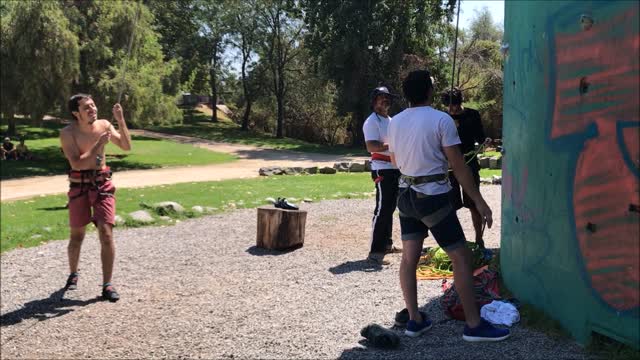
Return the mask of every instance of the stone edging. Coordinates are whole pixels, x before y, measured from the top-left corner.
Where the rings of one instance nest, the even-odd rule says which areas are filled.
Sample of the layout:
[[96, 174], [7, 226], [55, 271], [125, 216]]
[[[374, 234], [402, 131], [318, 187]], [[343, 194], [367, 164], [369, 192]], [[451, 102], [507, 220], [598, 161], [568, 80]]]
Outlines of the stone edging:
[[[371, 171], [371, 165], [369, 160], [365, 160], [364, 163], [352, 162], [344, 162], [334, 163], [333, 167], [316, 167], [318, 166], [302, 168], [304, 167], [263, 167], [259, 169], [259, 174], [262, 176], [287, 175], [298, 175], [323, 174], [334, 174], [338, 172], [347, 172], [351, 173], [356, 172], [366, 172]], [[492, 178], [481, 178], [481, 183], [486, 184], [501, 184], [501, 176], [493, 175]], [[501, 158], [484, 158], [483, 160], [491, 161], [493, 166], [500, 165], [496, 168], [501, 169]]]

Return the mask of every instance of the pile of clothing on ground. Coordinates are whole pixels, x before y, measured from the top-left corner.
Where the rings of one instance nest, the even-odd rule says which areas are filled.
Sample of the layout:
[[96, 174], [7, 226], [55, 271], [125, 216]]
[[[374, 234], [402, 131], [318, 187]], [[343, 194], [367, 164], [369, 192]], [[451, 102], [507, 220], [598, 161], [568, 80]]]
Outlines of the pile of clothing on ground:
[[[481, 309], [481, 317], [495, 325], [502, 325], [511, 326], [520, 321], [520, 315], [518, 309], [520, 305], [516, 299], [510, 299], [506, 300], [501, 297], [499, 286], [499, 272], [489, 267], [493, 257], [492, 251], [470, 247], [474, 255], [473, 258], [474, 271], [473, 275], [475, 296], [478, 307]], [[460, 298], [452, 281], [445, 279], [442, 282], [443, 295], [440, 300], [442, 308], [449, 317], [459, 320], [465, 320], [464, 312]]]
[[[474, 290], [478, 306], [481, 310], [481, 317], [493, 324], [510, 326], [520, 321], [520, 316], [518, 310], [519, 304], [516, 299], [503, 300], [500, 295], [499, 286], [499, 275], [497, 271], [491, 270], [486, 265], [474, 271]], [[442, 285], [443, 295], [440, 300], [442, 308], [444, 309], [448, 316], [458, 320], [465, 320], [464, 312], [460, 298], [455, 288], [455, 284], [444, 279]]]

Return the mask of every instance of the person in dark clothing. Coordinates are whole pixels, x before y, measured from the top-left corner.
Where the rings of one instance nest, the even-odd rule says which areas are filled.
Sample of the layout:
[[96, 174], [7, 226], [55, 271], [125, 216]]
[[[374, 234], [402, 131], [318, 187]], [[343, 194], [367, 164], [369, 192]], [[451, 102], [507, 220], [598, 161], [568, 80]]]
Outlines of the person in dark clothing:
[[[444, 105], [448, 107], [448, 113], [453, 118], [457, 128], [459, 137], [461, 141], [460, 149], [464, 157], [465, 162], [470, 169], [476, 186], [479, 190], [480, 182], [480, 166], [477, 158], [476, 147], [476, 143], [486, 145], [491, 144], [491, 139], [485, 136], [480, 114], [477, 110], [469, 108], [463, 107], [463, 95], [461, 90], [455, 88], [446, 92], [442, 96], [442, 101]], [[450, 177], [452, 187], [451, 196], [453, 204], [455, 209], [459, 209], [464, 206], [470, 210], [475, 233], [475, 241], [480, 247], [484, 248], [482, 220], [473, 201], [469, 195], [463, 190], [453, 174]]]
[[5, 137], [1, 148], [1, 156], [2, 160], [9, 159], [17, 160], [17, 154], [16, 149], [14, 145], [11, 141], [9, 137]]

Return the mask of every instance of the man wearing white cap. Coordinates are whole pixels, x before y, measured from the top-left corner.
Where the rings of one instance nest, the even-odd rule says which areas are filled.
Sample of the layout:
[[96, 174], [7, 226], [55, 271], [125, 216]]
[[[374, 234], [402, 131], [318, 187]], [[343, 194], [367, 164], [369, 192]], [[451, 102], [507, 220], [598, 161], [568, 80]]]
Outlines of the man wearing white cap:
[[371, 94], [371, 106], [373, 111], [363, 124], [363, 131], [367, 149], [371, 154], [371, 173], [376, 189], [376, 204], [372, 224], [372, 230], [368, 260], [380, 265], [385, 265], [389, 262], [384, 259], [385, 254], [400, 251], [393, 246], [392, 236], [393, 214], [397, 207], [398, 184], [400, 172], [391, 162], [388, 149], [388, 127], [391, 120], [389, 113], [392, 100], [395, 96], [385, 87], [376, 87]]

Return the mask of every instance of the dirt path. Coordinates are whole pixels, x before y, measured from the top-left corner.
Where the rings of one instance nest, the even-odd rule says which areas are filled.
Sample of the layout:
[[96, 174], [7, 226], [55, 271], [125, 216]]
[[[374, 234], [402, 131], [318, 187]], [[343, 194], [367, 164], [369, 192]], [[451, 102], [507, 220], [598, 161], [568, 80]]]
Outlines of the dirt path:
[[[367, 157], [348, 157], [337, 155], [333, 155], [266, 149], [248, 145], [241, 145], [216, 142], [184, 136], [157, 133], [144, 130], [134, 130], [131, 134], [155, 138], [160, 138], [193, 145], [213, 151], [227, 153], [237, 156], [240, 160], [230, 163], [199, 166], [176, 167], [145, 170], [134, 170], [118, 172], [114, 176], [114, 182], [118, 188], [127, 188], [200, 181], [213, 181], [238, 178], [250, 178], [259, 176], [258, 171], [259, 167], [272, 166], [304, 167], [313, 166], [332, 166], [334, 162], [347, 161], [364, 161]], [[23, 199], [36, 196], [63, 193], [67, 191], [68, 185], [66, 174], [54, 176], [43, 176], [9, 180], [3, 180], [1, 184], [0, 201]]]

